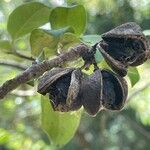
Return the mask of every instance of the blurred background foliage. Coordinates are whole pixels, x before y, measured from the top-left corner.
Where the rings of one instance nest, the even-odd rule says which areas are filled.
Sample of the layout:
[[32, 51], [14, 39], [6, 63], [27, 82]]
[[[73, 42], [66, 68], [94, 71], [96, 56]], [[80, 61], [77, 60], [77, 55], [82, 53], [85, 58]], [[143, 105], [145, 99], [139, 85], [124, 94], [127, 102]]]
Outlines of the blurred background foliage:
[[[87, 150], [93, 149], [94, 150], [148, 150], [150, 146], [150, 93], [150, 63], [149, 59], [146, 63], [138, 67], [138, 70], [140, 74], [140, 80], [132, 89], [129, 84], [129, 91], [128, 102], [124, 110], [120, 112], [111, 112], [103, 111], [93, 118], [88, 116], [84, 111], [80, 125], [73, 139], [64, 147], [60, 150], [74, 150], [78, 149]], [[7, 96], [4, 100], [0, 102], [0, 150], [42, 150], [40, 149], [48, 150], [55, 149], [49, 146], [49, 141], [46, 135], [40, 127], [40, 114], [41, 110], [40, 103], [40, 95], [36, 94], [35, 89], [28, 85], [22, 85], [22, 86]], [[74, 0], [76, 1], [70, 0], [37, 0], [38, 2], [42, 2], [49, 6], [57, 6], [79, 4], [83, 4], [87, 11], [87, 21], [86, 34], [101, 34], [123, 23], [130, 21], [134, 21], [138, 23], [146, 33], [150, 30], [150, 0]], [[0, 85], [6, 80], [16, 76], [22, 69], [17, 69], [14, 67], [4, 66], [4, 61], [8, 61], [13, 59], [14, 64], [18, 63], [25, 68], [31, 65], [32, 61], [27, 61], [15, 55], [9, 54], [4, 54], [1, 49], [0, 56]], [[33, 0], [0, 0], [0, 39], [6, 40], [10, 39], [7, 29], [7, 22], [9, 14], [19, 5], [27, 2], [31, 2]], [[19, 39], [16, 46], [19, 52], [27, 55], [30, 54], [29, 42], [28, 41], [28, 35], [26, 37]]]

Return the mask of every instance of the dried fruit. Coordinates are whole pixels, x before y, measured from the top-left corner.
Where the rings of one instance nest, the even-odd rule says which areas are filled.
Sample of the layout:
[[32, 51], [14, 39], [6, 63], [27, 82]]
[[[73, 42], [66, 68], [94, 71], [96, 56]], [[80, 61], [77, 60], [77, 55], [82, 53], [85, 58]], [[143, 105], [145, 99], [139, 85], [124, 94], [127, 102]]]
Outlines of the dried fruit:
[[82, 103], [84, 107], [88, 114], [93, 115], [91, 116], [95, 116], [99, 111], [101, 107], [102, 91], [102, 79], [101, 70], [99, 69], [97, 70], [93, 73], [93, 74], [88, 77], [83, 78], [81, 88], [80, 98], [82, 99]]
[[60, 68], [57, 68], [46, 73], [40, 80], [38, 87], [38, 92], [44, 95], [47, 93], [49, 93], [50, 103], [51, 101], [52, 106], [55, 111], [68, 112], [66, 111], [76, 110], [80, 108], [82, 104], [81, 103], [78, 98], [78, 96], [80, 88], [80, 83], [82, 75], [81, 71], [79, 69], [71, 68], [64, 69]]
[[127, 67], [130, 66], [136, 66], [141, 64], [147, 60], [149, 58], [150, 54], [150, 50], [148, 42], [140, 27], [140, 26], [133, 22], [129, 22], [121, 25], [108, 32], [103, 34], [102, 37], [103, 40], [102, 40], [98, 46], [102, 54], [112, 69], [122, 76], [125, 76], [127, 73]]
[[108, 47], [106, 46], [108, 46], [105, 42], [101, 42], [100, 46], [99, 44], [98, 47], [106, 61], [109, 66], [117, 73], [121, 76], [125, 76], [127, 73], [127, 66], [128, 68], [127, 64], [123, 64], [123, 63], [117, 60], [116, 60], [111, 56], [109, 56], [111, 55], [107, 53], [108, 49]]
[[126, 81], [121, 77], [119, 75], [115, 74], [112, 72], [108, 70], [102, 70], [102, 74], [103, 86], [103, 93], [102, 104], [105, 109], [114, 110], [121, 110], [123, 107], [125, 103], [127, 96], [128, 90]]
[[49, 95], [50, 101], [54, 110], [55, 111], [59, 111], [64, 112], [73, 111], [79, 109], [83, 104], [83, 106], [88, 114], [94, 116], [102, 109], [117, 110], [121, 110], [123, 107], [125, 103], [127, 97], [127, 93], [128, 91], [126, 82], [123, 78], [116, 74], [108, 70], [102, 70], [98, 69], [96, 70], [89, 76], [83, 73], [82, 73], [80, 69], [70, 68], [65, 69], [59, 68], [52, 70], [43, 75], [41, 79], [40, 80], [38, 87], [38, 92], [44, 95], [48, 93], [49, 93]]
[[99, 111], [103, 109], [114, 110], [121, 110], [123, 107], [125, 103], [127, 97], [128, 91], [128, 89], [126, 81], [120, 76], [116, 74], [111, 71], [105, 69], [101, 70], [99, 69], [95, 71], [93, 71], [95, 72], [88, 77], [85, 77], [83, 78], [80, 92], [80, 97], [82, 101], [82, 105], [83, 105], [86, 111], [89, 115], [95, 116]]

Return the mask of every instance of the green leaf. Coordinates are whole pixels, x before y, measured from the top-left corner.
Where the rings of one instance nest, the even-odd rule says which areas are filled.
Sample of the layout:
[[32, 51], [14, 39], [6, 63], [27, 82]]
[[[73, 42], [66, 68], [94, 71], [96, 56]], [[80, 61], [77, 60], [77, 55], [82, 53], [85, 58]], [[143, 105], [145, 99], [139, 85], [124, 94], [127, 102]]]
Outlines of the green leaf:
[[50, 21], [52, 29], [57, 29], [69, 26], [73, 28], [75, 32], [75, 34], [80, 35], [84, 32], [86, 24], [86, 13], [85, 8], [81, 5], [75, 5], [77, 6], [69, 7], [57, 7], [53, 9], [50, 15]]
[[75, 32], [73, 28], [69, 26], [67, 27], [55, 30], [48, 30], [46, 31], [56, 37], [59, 37], [65, 33], [68, 33], [66, 32], [70, 33], [74, 33]]
[[56, 54], [56, 50], [58, 41], [57, 37], [54, 36], [50, 34], [45, 30], [40, 29], [36, 29], [31, 32], [30, 40], [31, 50], [31, 54], [35, 57], [39, 57], [39, 56], [43, 50], [44, 49], [45, 54], [49, 56], [54, 55]]
[[43, 95], [41, 99], [42, 113], [42, 127], [45, 132], [46, 132], [50, 139], [52, 145], [54, 145], [58, 147], [60, 147], [64, 145], [71, 140], [71, 139], [74, 135], [79, 125], [82, 111], [81, 110], [74, 112], [69, 112], [65, 113], [53, 111], [53, 110], [50, 104], [48, 97], [44, 96]]
[[86, 35], [81, 38], [81, 39], [83, 42], [92, 46], [101, 41], [101, 39], [102, 39], [100, 35]]
[[49, 21], [50, 10], [51, 10], [50, 8], [46, 6], [41, 3], [37, 2], [33, 2], [31, 3], [27, 3], [20, 6], [15, 9], [10, 15], [8, 21], [7, 27], [8, 31], [11, 35], [13, 39], [16, 39], [30, 32], [34, 29], [40, 26], [41, 26]]
[[7, 52], [11, 51], [11, 45], [10, 41], [6, 40], [0, 40], [0, 51]]
[[44, 51], [46, 51], [46, 48], [43, 48], [43, 50], [39, 55], [36, 60], [38, 63], [43, 62], [41, 61], [45, 60], [45, 55]]
[[140, 79], [140, 76], [138, 71], [136, 67], [130, 67], [128, 70], [128, 74], [127, 74], [130, 80], [132, 88]]
[[31, 48], [31, 52], [34, 57], [39, 57], [40, 53], [44, 51], [45, 56], [48, 57], [55, 55], [57, 52], [57, 48], [60, 37], [62, 35], [67, 32], [73, 32], [75, 31], [71, 28], [69, 27], [65, 27], [67, 28], [64, 28], [56, 30], [50, 30], [36, 29], [31, 32], [30, 41]]
[[78, 43], [80, 43], [80, 41], [79, 36], [78, 38], [75, 34], [71, 33], [67, 33], [63, 34], [61, 37], [60, 35], [59, 46], [59, 50], [58, 48], [59, 53], [61, 53], [67, 50], [68, 50], [69, 47], [73, 47], [74, 46]]
[[102, 61], [97, 65], [102, 69], [107, 69], [112, 71], [112, 70], [105, 60], [106, 59], [102, 59]]
[[104, 58], [103, 57], [98, 49], [96, 49], [95, 57], [96, 63], [101, 63]]

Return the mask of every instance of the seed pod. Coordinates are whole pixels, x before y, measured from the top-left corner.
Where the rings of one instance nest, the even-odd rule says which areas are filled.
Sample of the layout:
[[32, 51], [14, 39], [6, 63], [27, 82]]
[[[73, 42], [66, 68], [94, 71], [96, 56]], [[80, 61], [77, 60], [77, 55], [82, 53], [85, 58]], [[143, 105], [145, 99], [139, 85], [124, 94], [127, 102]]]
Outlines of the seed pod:
[[58, 79], [62, 76], [71, 72], [75, 69], [74, 68], [70, 68], [66, 69], [62, 68], [58, 68], [51, 70], [45, 73], [40, 79], [38, 85], [38, 92], [43, 95], [46, 95], [49, 91], [49, 86]]
[[108, 49], [108, 47], [107, 42], [106, 44], [103, 40], [98, 47], [101, 52], [101, 53], [105, 59], [108, 65], [117, 73], [121, 76], [126, 76], [127, 74], [127, 64], [125, 64], [117, 60], [116, 60], [111, 56], [107, 53]]
[[121, 77], [119, 75], [115, 74], [112, 72], [108, 70], [102, 70], [102, 74], [103, 86], [103, 93], [102, 104], [105, 109], [114, 110], [121, 110], [123, 107], [125, 103], [127, 97], [128, 89], [126, 81]]
[[73, 71], [71, 75], [71, 79], [70, 84], [68, 91], [66, 102], [66, 103], [69, 107], [70, 108], [72, 109], [70, 110], [75, 110], [80, 108], [82, 104], [81, 103], [81, 99], [80, 101], [79, 95], [81, 83], [81, 79], [83, 78], [83, 74], [80, 69], [77, 69]]
[[150, 54], [150, 50], [148, 42], [140, 27], [140, 26], [133, 22], [129, 22], [121, 25], [108, 32], [103, 34], [102, 37], [103, 40], [101, 41], [99, 45], [99, 49], [106, 60], [112, 69], [118, 73], [122, 76], [125, 76], [127, 73], [127, 67], [130, 66], [136, 66], [141, 64], [147, 60], [149, 58]]
[[66, 111], [76, 110], [80, 108], [82, 104], [81, 103], [79, 99], [78, 101], [78, 96], [80, 88], [80, 82], [82, 75], [81, 71], [79, 69], [71, 68], [64, 69], [60, 68], [58, 68], [48, 72], [40, 79], [38, 87], [38, 92], [44, 95], [47, 93], [49, 93], [50, 103], [51, 101], [52, 106], [55, 111], [68, 112]]
[[101, 107], [102, 91], [102, 79], [101, 70], [99, 69], [97, 70], [93, 73], [93, 74], [88, 77], [83, 78], [81, 87], [81, 91], [80, 96], [82, 100], [82, 103], [85, 109], [89, 115], [95, 116], [97, 114]]

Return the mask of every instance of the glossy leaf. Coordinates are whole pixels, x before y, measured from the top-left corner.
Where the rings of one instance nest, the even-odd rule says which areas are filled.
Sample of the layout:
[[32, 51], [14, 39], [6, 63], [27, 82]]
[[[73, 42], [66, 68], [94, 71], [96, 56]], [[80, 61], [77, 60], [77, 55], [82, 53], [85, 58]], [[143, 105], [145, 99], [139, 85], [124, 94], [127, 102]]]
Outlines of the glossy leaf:
[[127, 74], [130, 80], [132, 88], [140, 79], [140, 76], [138, 71], [136, 67], [130, 67], [128, 70], [128, 74]]
[[57, 7], [53, 9], [50, 15], [50, 21], [52, 29], [57, 29], [69, 26], [73, 28], [75, 30], [75, 34], [80, 35], [84, 32], [86, 24], [86, 15], [85, 8], [81, 5], [75, 5], [77, 6], [69, 7]]
[[41, 26], [49, 21], [50, 10], [51, 10], [50, 8], [46, 6], [41, 3], [37, 2], [33, 2], [31, 3], [27, 3], [20, 6], [15, 9], [10, 15], [8, 20], [8, 24], [7, 27], [8, 31], [11, 35], [13, 39], [16, 39], [30, 32], [34, 29]]
[[68, 32], [73, 32], [75, 31], [71, 28], [69, 27], [65, 27], [67, 28], [64, 28], [56, 30], [50, 30], [36, 29], [32, 31], [30, 38], [31, 52], [34, 57], [39, 57], [40, 53], [44, 51], [45, 56], [48, 57], [55, 55], [57, 52], [57, 48], [60, 37], [61, 36], [65, 33]]
[[53, 110], [50, 104], [48, 97], [44, 96], [43, 95], [41, 100], [42, 112], [42, 127], [45, 132], [46, 132], [49, 137], [51, 144], [57, 146], [55, 147], [60, 147], [64, 145], [71, 140], [71, 139], [74, 135], [79, 125], [80, 120], [82, 111], [81, 110], [73, 112], [69, 112], [65, 113], [57, 112], [53, 111]]
[[81, 38], [81, 39], [83, 42], [88, 44], [92, 46], [101, 41], [101, 39], [102, 39], [100, 35], [86, 35]]

